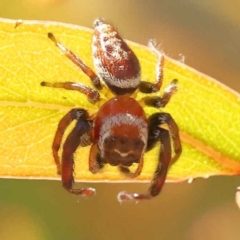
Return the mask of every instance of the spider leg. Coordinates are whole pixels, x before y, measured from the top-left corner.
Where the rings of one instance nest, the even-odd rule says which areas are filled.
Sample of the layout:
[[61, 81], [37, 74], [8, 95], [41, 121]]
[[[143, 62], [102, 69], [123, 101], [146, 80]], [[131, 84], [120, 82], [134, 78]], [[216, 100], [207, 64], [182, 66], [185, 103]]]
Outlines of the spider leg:
[[[149, 117], [149, 126], [156, 126], [164, 124], [167, 124], [173, 143], [174, 155], [171, 160], [171, 165], [175, 163], [180, 156], [182, 151], [181, 141], [180, 138], [179, 133], [179, 129], [175, 121], [169, 113], [163, 112], [160, 113], [158, 112]], [[151, 127], [150, 128], [151, 130]]]
[[94, 143], [91, 147], [90, 151], [89, 160], [89, 171], [90, 171], [94, 174], [96, 174], [102, 167], [103, 169], [104, 164], [106, 164], [106, 162], [100, 157], [100, 153], [98, 147], [96, 143]]
[[[118, 198], [119, 201], [134, 200], [144, 200], [149, 199], [159, 194], [165, 182], [168, 170], [171, 165], [176, 162], [180, 155], [182, 150], [181, 146], [181, 142], [179, 136], [179, 131], [177, 126], [175, 122], [172, 118], [170, 114], [166, 113], [157, 113], [150, 116], [149, 121], [149, 136], [147, 150], [151, 150], [158, 140], [160, 141], [161, 147], [160, 146], [159, 162], [156, 169], [151, 185], [149, 189], [149, 193], [144, 194], [121, 192], [119, 193]], [[175, 154], [172, 158], [171, 153], [171, 146], [170, 135], [172, 139]], [[157, 126], [165, 123], [168, 125], [169, 131], [164, 129]]]
[[56, 40], [55, 36], [51, 33], [48, 33], [49, 40], [50, 38], [60, 50], [74, 63], [91, 79], [93, 85], [99, 90], [102, 88], [100, 81], [98, 77], [93, 71], [92, 69], [91, 69], [82, 62], [79, 57], [74, 54], [73, 52], [66, 48], [66, 47]]
[[62, 182], [63, 186], [68, 192], [79, 195], [84, 196], [91, 196], [95, 194], [95, 189], [91, 188], [83, 188], [77, 189], [73, 188], [74, 179], [73, 175], [74, 169], [74, 156], [73, 156], [76, 150], [79, 146], [81, 142], [81, 137], [86, 133], [90, 131], [92, 127], [92, 121], [87, 119], [86, 115], [85, 117], [79, 117], [77, 118], [77, 122], [75, 126], [68, 136], [64, 144], [63, 143], [62, 162]]
[[149, 96], [145, 97], [142, 99], [146, 105], [155, 107], [156, 108], [161, 108], [165, 107], [170, 100], [173, 95], [174, 94], [175, 94], [177, 90], [177, 85], [178, 81], [177, 79], [173, 79], [170, 84], [164, 89], [164, 92], [162, 96], [160, 97], [153, 96]]
[[87, 96], [89, 101], [93, 103], [94, 103], [100, 100], [100, 96], [98, 92], [98, 91], [95, 90], [84, 85], [85, 84], [70, 82], [57, 82], [53, 83], [45, 82], [41, 82], [41, 86], [43, 86], [55, 88], [63, 88], [69, 90], [75, 90], [80, 92], [86, 95]]
[[52, 151], [55, 163], [57, 165], [58, 173], [59, 174], [61, 175], [61, 171], [62, 169], [58, 152], [60, 148], [61, 142], [62, 144], [63, 135], [66, 129], [70, 124], [73, 120], [86, 119], [88, 118], [88, 114], [86, 110], [78, 108], [74, 109], [73, 109], [64, 116], [60, 121], [58, 125], [57, 131], [56, 131], [52, 146]]
[[159, 137], [160, 145], [161, 143], [159, 158], [159, 162], [156, 169], [149, 191], [150, 195], [147, 195], [147, 199], [155, 196], [158, 195], [162, 188], [165, 182], [167, 174], [171, 161], [171, 145], [170, 136], [168, 131], [162, 128], [156, 128], [155, 130], [155, 134], [158, 139]]
[[[165, 60], [165, 56], [163, 52], [162, 52], [157, 49], [156, 44], [153, 40], [150, 40], [148, 45], [151, 50], [158, 56], [158, 60], [156, 68], [156, 83], [152, 83], [144, 81], [141, 81], [139, 88], [140, 91], [144, 93], [151, 93], [158, 92], [161, 88], [163, 80], [164, 73], [163, 70]], [[171, 98], [174, 93], [176, 93], [177, 89], [177, 79], [175, 79], [171, 81], [170, 85], [166, 87], [164, 91], [163, 96], [159, 97], [147, 97], [143, 98], [143, 100], [146, 105], [156, 107], [156, 108], [165, 107]]]
[[163, 77], [163, 69], [165, 57], [163, 52], [159, 51], [156, 47], [156, 42], [155, 44], [154, 40], [150, 40], [148, 44], [149, 48], [158, 56], [158, 60], [156, 70], [156, 83], [152, 83], [144, 81], [141, 81], [139, 88], [141, 92], [146, 93], [153, 93], [159, 91], [162, 85]]
[[[102, 86], [98, 77], [93, 71], [92, 69], [91, 69], [82, 62], [80, 58], [78, 58], [75, 54], [60, 43], [58, 42], [52, 33], [48, 33], [48, 37], [54, 42], [57, 47], [61, 49], [64, 54], [74, 63], [90, 78], [92, 83], [94, 87], [101, 91], [102, 87]], [[51, 83], [47, 82], [43, 81], [45, 82], [41, 82], [41, 86], [44, 86], [56, 88], [63, 88], [69, 90], [75, 90], [85, 94], [90, 102], [94, 103], [100, 100], [100, 97], [99, 92], [89, 87], [84, 85], [85, 84], [70, 82], [59, 82]]]

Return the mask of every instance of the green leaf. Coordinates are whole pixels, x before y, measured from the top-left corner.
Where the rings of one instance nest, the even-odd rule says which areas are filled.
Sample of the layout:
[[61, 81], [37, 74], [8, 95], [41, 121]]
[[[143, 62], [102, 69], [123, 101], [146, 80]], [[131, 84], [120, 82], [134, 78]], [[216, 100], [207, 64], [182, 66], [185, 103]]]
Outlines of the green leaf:
[[[53, 179], [58, 178], [51, 151], [51, 146], [58, 122], [71, 108], [79, 106], [88, 109], [92, 113], [97, 111], [100, 105], [94, 105], [88, 102], [86, 97], [80, 93], [61, 89], [46, 88], [39, 86], [42, 81], [54, 82], [59, 81], [78, 81], [91, 86], [89, 79], [71, 62], [61, 53], [47, 37], [47, 32], [53, 32], [59, 41], [76, 53], [87, 65], [93, 68], [91, 53], [91, 43], [92, 31], [87, 28], [59, 23], [47, 22], [25, 21], [15, 28], [16, 21], [0, 19], [0, 53], [1, 57], [0, 72], [0, 149], [1, 153], [0, 160], [0, 176], [8, 178], [32, 178]], [[179, 125], [181, 139], [183, 143], [183, 152], [179, 160], [169, 171], [168, 180], [177, 181], [199, 177], [207, 177], [213, 175], [235, 175], [240, 174], [240, 100], [239, 94], [209, 77], [200, 73], [181, 63], [167, 58], [164, 69], [164, 87], [174, 78], [179, 79], [179, 91], [175, 94], [166, 108], [162, 110], [170, 113]], [[75, 168], [75, 175], [77, 180], [91, 181], [100, 180], [123, 181], [128, 180], [118, 172], [116, 167], [106, 166], [101, 173], [94, 175], [88, 171], [88, 160], [89, 148], [79, 148], [75, 156], [76, 161]], [[157, 57], [146, 47], [133, 43], [129, 43], [139, 59], [142, 67], [142, 79], [154, 82]], [[145, 155], [145, 162], [143, 172], [135, 181], [143, 181], [151, 179], [157, 163], [158, 146]], [[148, 116], [159, 110], [149, 107], [144, 107]], [[111, 97], [111, 93], [101, 93], [102, 98], [106, 100]], [[141, 99], [145, 94], [137, 93], [137, 99]]]

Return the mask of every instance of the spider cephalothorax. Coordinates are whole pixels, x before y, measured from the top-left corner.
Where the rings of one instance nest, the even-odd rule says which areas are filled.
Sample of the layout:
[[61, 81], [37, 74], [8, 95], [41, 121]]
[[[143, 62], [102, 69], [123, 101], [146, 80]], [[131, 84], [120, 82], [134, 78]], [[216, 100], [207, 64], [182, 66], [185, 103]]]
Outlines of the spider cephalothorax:
[[[141, 80], [141, 71], [139, 61], [134, 53], [111, 25], [106, 23], [103, 20], [97, 19], [94, 22], [95, 31], [93, 37], [92, 50], [93, 60], [98, 76], [88, 67], [73, 53], [56, 40], [51, 32], [48, 36], [65, 54], [72, 61], [90, 78], [95, 89], [90, 88], [80, 83], [66, 82], [48, 83], [50, 82], [42, 82], [41, 85], [50, 87], [63, 88], [71, 90], [76, 90], [86, 95], [93, 104], [101, 99], [99, 93], [103, 87], [100, 80], [101, 78], [107, 87], [114, 93], [114, 97], [103, 104], [94, 117], [89, 115], [86, 109], [79, 108], [73, 109], [62, 118], [58, 125], [52, 147], [55, 162], [58, 168], [58, 173], [61, 174], [64, 188], [70, 192], [84, 196], [90, 196], [95, 193], [95, 189], [89, 188], [85, 188], [77, 189], [73, 188], [74, 177], [73, 179], [74, 154], [77, 148], [91, 145], [89, 157], [89, 170], [93, 173], [97, 173], [100, 168], [107, 164], [118, 166], [121, 172], [130, 177], [137, 177], [141, 172], [144, 161], [144, 153], [148, 151], [154, 147], [156, 143], [160, 143], [160, 150], [158, 158], [158, 164], [148, 193], [144, 194], [120, 192], [118, 196], [119, 201], [130, 199], [149, 199], [160, 192], [165, 181], [169, 167], [178, 159], [181, 153], [181, 144], [177, 125], [169, 113], [158, 112], [147, 118], [143, 109], [139, 102], [134, 99], [131, 94], [138, 90], [144, 93], [151, 93], [159, 91], [162, 85], [163, 75], [164, 54], [156, 49], [153, 41], [149, 41], [149, 46], [158, 56], [157, 72], [156, 81], [154, 84], [147, 82]], [[148, 96], [143, 99], [144, 104], [158, 108], [166, 105], [177, 88], [177, 80], [173, 80], [165, 90], [161, 97], [154, 97]], [[61, 162], [58, 153], [62, 143], [63, 135], [66, 129], [73, 120], [76, 120], [76, 125], [67, 137], [62, 147], [62, 155]], [[136, 162], [138, 165], [137, 169], [133, 173], [127, 168]], [[169, 127], [169, 131], [159, 126], [166, 123]], [[174, 151], [174, 156], [172, 156], [171, 143], [170, 138], [172, 138]]]

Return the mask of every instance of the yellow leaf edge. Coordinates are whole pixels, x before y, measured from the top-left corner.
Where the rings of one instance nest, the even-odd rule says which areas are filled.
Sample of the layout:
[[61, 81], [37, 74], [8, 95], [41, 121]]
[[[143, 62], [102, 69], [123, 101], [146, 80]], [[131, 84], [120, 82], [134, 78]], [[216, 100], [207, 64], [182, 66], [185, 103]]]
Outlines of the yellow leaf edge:
[[[240, 97], [239, 94], [225, 85], [220, 83], [214, 79], [206, 75], [201, 73], [194, 69], [180, 62], [167, 57], [167, 61], [179, 68], [187, 69], [191, 74], [195, 74], [202, 77], [204, 79], [211, 82], [215, 85], [217, 85], [223, 89], [227, 93], [232, 95], [232, 97], [235, 97], [237, 102], [240, 101]], [[222, 165], [232, 170], [229, 173], [229, 175], [236, 175], [240, 174], [240, 163], [234, 160], [221, 155], [221, 154], [210, 147], [205, 152], [209, 157], [214, 158]], [[39, 25], [61, 26], [78, 30], [89, 31], [91, 34], [93, 30], [85, 27], [69, 24], [56, 22], [41, 21], [23, 20], [23, 24]], [[181, 138], [185, 143], [191, 144], [195, 141], [196, 144], [201, 146], [201, 142], [196, 142], [191, 136], [184, 132], [180, 132]], [[5, 176], [1, 176], [1, 178], [16, 178], [39, 179], [59, 179], [59, 177], [54, 177], [50, 178], [46, 177], [27, 177]], [[150, 52], [147, 47], [139, 44], [128, 41], [131, 46], [143, 49], [145, 51]], [[147, 182], [151, 179], [148, 175], [145, 180], [144, 177], [140, 179], [131, 180], [130, 182]], [[81, 179], [80, 182], [95, 182], [93, 181], [100, 182], [104, 182], [104, 181], [108, 182], [109, 180], [98, 179], [94, 180], [87, 180]], [[0, 21], [11, 23], [11, 24], [16, 23], [16, 20], [9, 20], [0, 18]], [[168, 179], [168, 181], [180, 181], [185, 180], [188, 178], [179, 179], [181, 178], [174, 179], [174, 176], [172, 179]], [[130, 180], [124, 179], [118, 180], [114, 179], [114, 182], [125, 182]], [[224, 172], [223, 171], [222, 175], [228, 175], [228, 173]], [[218, 175], [221, 175], [219, 172]]]

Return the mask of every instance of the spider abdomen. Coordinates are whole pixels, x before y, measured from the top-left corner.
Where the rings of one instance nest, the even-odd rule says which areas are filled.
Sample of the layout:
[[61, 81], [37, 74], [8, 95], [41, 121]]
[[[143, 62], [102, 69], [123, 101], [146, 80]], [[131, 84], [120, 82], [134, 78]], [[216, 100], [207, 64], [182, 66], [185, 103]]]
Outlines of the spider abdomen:
[[138, 87], [140, 83], [140, 65], [138, 59], [134, 53], [120, 36], [114, 28], [114, 27], [104, 22], [97, 18], [94, 23], [95, 29], [93, 38], [92, 49], [93, 59], [95, 67], [98, 73], [110, 89], [116, 94], [121, 95], [134, 92]]

